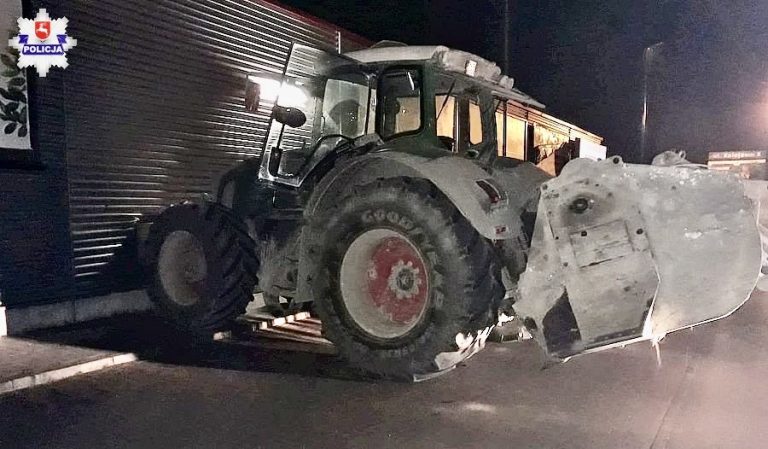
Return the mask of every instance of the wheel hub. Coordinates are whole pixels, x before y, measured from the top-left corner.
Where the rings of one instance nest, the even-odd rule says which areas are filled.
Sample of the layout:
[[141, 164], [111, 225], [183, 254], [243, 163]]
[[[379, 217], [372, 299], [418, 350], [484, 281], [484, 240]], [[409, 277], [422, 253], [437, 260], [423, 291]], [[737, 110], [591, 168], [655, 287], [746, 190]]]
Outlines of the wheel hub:
[[203, 283], [207, 276], [207, 264], [204, 250], [200, 241], [191, 233], [179, 230], [170, 233], [161, 246], [158, 258], [158, 272], [165, 291], [171, 300], [182, 306], [190, 306], [200, 301]]
[[397, 299], [411, 299], [419, 293], [419, 286], [423, 284], [420, 274], [420, 268], [413, 268], [413, 262], [400, 260], [392, 267], [388, 282], [388, 287], [391, 292], [394, 293]]
[[350, 246], [342, 262], [341, 279], [342, 298], [348, 311], [357, 324], [367, 332], [381, 338], [392, 338], [404, 335], [418, 324], [426, 312], [429, 295], [429, 283], [425, 260], [417, 248], [403, 234], [389, 229], [375, 229], [361, 234]]

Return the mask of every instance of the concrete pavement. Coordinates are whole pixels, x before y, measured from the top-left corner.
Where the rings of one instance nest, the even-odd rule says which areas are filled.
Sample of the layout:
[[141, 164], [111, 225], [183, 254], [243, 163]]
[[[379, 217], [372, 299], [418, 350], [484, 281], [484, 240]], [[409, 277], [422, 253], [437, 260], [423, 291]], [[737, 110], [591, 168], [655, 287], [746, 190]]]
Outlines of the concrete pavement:
[[768, 300], [757, 298], [728, 319], [668, 336], [662, 343], [660, 367], [654, 351], [646, 343], [586, 356], [542, 371], [540, 358], [532, 341], [494, 345], [445, 377], [421, 384], [403, 384], [361, 380], [331, 355], [268, 350], [234, 346], [210, 346], [185, 350], [160, 349], [144, 357], [156, 360], [135, 363], [0, 397], [0, 448], [124, 447], [129, 448], [449, 448], [653, 448], [657, 449], [762, 448], [768, 447], [768, 386], [762, 380], [768, 378]]
[[108, 367], [130, 362], [136, 359], [135, 354], [93, 349], [79, 346], [71, 346], [25, 338], [9, 337], [2, 337], [0, 343], [0, 394], [45, 384], [83, 373], [91, 372]]

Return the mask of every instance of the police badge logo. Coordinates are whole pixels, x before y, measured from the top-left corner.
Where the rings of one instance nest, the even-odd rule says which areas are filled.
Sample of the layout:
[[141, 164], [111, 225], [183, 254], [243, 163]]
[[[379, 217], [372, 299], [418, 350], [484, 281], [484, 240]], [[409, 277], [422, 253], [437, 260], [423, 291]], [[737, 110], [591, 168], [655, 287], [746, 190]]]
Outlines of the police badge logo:
[[9, 46], [19, 49], [18, 68], [35, 67], [40, 77], [45, 77], [51, 67], [67, 68], [68, 64], [66, 52], [77, 45], [77, 40], [67, 36], [66, 29], [68, 22], [67, 18], [51, 19], [45, 9], [40, 9], [34, 19], [18, 18], [19, 36], [9, 40]]

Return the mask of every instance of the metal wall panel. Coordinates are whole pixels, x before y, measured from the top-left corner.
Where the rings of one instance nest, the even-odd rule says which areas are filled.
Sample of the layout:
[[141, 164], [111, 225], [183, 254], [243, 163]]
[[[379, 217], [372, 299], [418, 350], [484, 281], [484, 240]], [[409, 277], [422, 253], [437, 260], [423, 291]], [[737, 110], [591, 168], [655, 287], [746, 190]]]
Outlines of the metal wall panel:
[[78, 46], [69, 55], [69, 67], [65, 72], [67, 165], [69, 180], [70, 217], [76, 294], [84, 296], [130, 287], [140, 275], [135, 259], [135, 225], [141, 218], [157, 213], [171, 203], [210, 192], [215, 177], [237, 162], [260, 153], [269, 127], [268, 112], [246, 113], [242, 101], [245, 74], [250, 71], [281, 72], [292, 42], [337, 49], [339, 36], [346, 49], [362, 47], [365, 41], [324, 24], [263, 1], [205, 0], [102, 0], [98, 2], [80, 0], [65, 3], [63, 14], [69, 18], [69, 33], [78, 39]]

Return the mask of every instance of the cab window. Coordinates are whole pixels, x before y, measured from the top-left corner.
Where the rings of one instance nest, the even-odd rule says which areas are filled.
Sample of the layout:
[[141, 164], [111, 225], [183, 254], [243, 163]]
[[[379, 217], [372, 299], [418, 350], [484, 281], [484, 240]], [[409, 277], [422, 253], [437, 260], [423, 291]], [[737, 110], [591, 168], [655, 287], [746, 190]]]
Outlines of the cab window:
[[506, 100], [498, 99], [499, 106], [496, 113], [497, 139], [497, 145], [498, 155], [521, 160], [526, 160], [526, 138], [528, 125], [524, 119], [514, 116], [508, 110]]
[[366, 133], [365, 127], [368, 110], [368, 99], [369, 91], [366, 77], [357, 73], [353, 75], [347, 75], [346, 79], [341, 78], [329, 79], [326, 84], [323, 107], [322, 135], [339, 134], [349, 137], [357, 137]]
[[418, 131], [422, 127], [421, 107], [422, 92], [420, 71], [416, 69], [392, 69], [383, 73], [380, 78], [378, 91], [379, 123], [379, 134], [384, 140], [403, 134]]
[[456, 99], [454, 96], [442, 95], [438, 94], [435, 101], [436, 111], [437, 135], [444, 138], [455, 139], [455, 126], [456, 104]]
[[480, 105], [479, 96], [475, 86], [463, 79], [445, 74], [440, 74], [437, 81], [435, 104], [436, 110], [437, 136], [441, 143], [448, 149], [455, 152], [463, 153], [472, 147], [483, 143], [483, 134], [482, 111]]
[[482, 116], [480, 107], [476, 95], [469, 100], [468, 122], [469, 134], [469, 145], [476, 145], [482, 143], [483, 141]]

